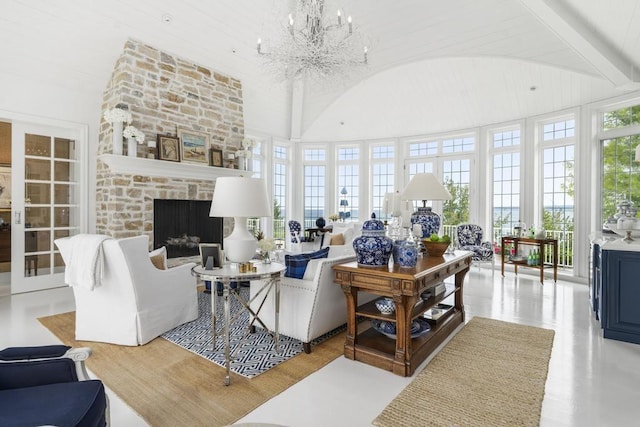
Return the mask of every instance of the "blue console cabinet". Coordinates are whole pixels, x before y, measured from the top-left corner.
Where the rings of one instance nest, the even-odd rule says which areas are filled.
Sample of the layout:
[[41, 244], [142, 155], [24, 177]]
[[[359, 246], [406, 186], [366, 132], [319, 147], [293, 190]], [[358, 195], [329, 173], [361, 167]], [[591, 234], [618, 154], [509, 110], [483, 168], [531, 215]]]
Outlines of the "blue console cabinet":
[[[633, 343], [640, 344], [640, 251], [605, 250], [598, 246], [594, 252], [601, 254], [601, 262], [599, 276], [599, 289], [593, 289], [601, 295], [596, 297], [596, 312], [599, 316], [603, 330], [604, 337]], [[597, 309], [599, 305], [600, 314]], [[600, 257], [595, 257], [594, 261]]]

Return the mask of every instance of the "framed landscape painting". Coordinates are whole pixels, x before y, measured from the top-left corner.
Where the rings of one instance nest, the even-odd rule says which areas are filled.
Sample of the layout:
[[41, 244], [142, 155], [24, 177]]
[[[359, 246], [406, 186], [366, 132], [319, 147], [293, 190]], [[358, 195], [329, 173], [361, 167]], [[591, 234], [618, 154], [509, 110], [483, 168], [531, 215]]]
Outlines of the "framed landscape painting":
[[181, 144], [181, 156], [183, 162], [199, 163], [201, 164], [208, 165], [209, 161], [208, 157], [209, 137], [206, 133], [197, 132], [189, 130], [179, 129], [178, 134]]

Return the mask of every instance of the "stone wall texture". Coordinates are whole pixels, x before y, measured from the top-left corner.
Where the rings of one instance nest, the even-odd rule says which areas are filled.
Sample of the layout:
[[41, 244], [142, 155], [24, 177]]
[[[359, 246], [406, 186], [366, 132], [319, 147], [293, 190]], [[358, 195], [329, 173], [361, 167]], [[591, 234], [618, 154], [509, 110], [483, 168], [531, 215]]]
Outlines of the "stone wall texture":
[[[210, 136], [211, 147], [234, 153], [239, 147], [244, 135], [244, 125], [241, 81], [224, 75], [137, 41], [128, 39], [121, 55], [118, 59], [103, 96], [102, 112], [120, 103], [128, 105], [133, 118], [133, 125], [144, 132], [146, 139], [156, 140], [158, 134], [176, 135], [178, 128], [205, 133]], [[98, 159], [96, 187], [96, 232], [118, 238], [147, 234], [153, 246], [153, 199], [211, 200], [215, 181], [166, 177], [154, 177], [137, 175], [134, 170], [129, 174], [114, 174], [106, 164]], [[97, 156], [112, 153], [111, 125], [101, 118]], [[138, 156], [145, 157], [145, 146], [139, 145]], [[230, 232], [230, 224], [225, 220], [225, 235]]]

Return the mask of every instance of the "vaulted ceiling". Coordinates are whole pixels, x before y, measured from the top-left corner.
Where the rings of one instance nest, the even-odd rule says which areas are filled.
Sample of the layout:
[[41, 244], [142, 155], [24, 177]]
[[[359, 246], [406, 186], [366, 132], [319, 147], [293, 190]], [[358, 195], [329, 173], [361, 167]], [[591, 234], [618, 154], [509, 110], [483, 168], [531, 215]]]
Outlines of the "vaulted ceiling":
[[341, 9], [369, 39], [369, 64], [357, 77], [328, 85], [305, 84], [301, 92], [293, 92], [291, 83], [278, 83], [267, 73], [256, 51], [256, 38], [274, 39], [293, 1], [275, 0], [55, 0], [2, 0], [0, 18], [0, 74], [66, 88], [98, 101], [127, 38], [133, 38], [242, 80], [244, 92], [245, 124], [248, 131], [286, 138], [315, 141], [369, 139], [434, 133], [497, 123], [568, 108], [640, 89], [640, 2], [633, 0], [399, 0], [326, 0], [328, 11]]

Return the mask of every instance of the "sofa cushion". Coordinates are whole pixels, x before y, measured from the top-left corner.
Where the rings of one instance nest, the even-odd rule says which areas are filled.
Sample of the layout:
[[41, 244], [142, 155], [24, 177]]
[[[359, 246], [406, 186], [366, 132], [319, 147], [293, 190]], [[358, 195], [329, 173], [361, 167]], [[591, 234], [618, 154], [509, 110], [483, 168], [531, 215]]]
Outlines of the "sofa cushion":
[[299, 279], [303, 278], [309, 262], [311, 259], [327, 258], [329, 251], [329, 247], [327, 247], [314, 252], [297, 254], [295, 255], [285, 255], [285, 267], [286, 265], [285, 277], [290, 277]]
[[98, 379], [78, 382], [69, 382], [0, 391], [0, 426], [34, 426], [38, 425], [63, 426], [85, 426], [90, 427], [106, 425], [105, 415], [107, 404], [103, 384]]
[[166, 247], [162, 245], [162, 247], [150, 252], [149, 253], [149, 257], [153, 265], [158, 269], [163, 270], [167, 270], [167, 254]]
[[330, 245], [344, 245], [345, 243], [345, 238], [344, 234], [340, 233], [337, 234], [333, 235], [332, 234], [330, 241]]

